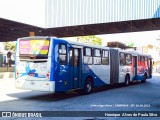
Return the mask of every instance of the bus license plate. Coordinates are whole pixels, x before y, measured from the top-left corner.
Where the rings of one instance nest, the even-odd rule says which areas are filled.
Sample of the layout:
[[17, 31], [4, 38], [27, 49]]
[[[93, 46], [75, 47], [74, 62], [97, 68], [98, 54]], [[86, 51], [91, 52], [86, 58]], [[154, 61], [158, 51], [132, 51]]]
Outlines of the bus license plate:
[[35, 74], [33, 72], [32, 74], [28, 74], [29, 76], [33, 76], [34, 78]]

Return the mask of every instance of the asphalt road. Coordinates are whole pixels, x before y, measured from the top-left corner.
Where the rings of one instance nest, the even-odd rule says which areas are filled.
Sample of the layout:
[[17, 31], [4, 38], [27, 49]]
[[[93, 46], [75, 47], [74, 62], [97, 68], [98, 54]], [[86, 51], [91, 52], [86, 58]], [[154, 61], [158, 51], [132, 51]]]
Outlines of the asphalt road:
[[[147, 82], [143, 84], [139, 82], [134, 83], [130, 86], [126, 87], [119, 85], [113, 87], [109, 86], [94, 89], [92, 94], [86, 95], [81, 95], [76, 92], [71, 91], [64, 94], [60, 93], [52, 94], [54, 93], [35, 91], [23, 90], [15, 89], [14, 84], [14, 80], [12, 79], [4, 80], [0, 80], [0, 111], [104, 111], [123, 111], [125, 112], [130, 111], [134, 112], [143, 111], [160, 111], [160, 78], [159, 80], [160, 75], [155, 74], [152, 79], [147, 80]], [[60, 119], [68, 120], [72, 119], [77, 120], [133, 120], [159, 120], [160, 118], [156, 117], [107, 117], [103, 116], [95, 117], [88, 117], [82, 116], [84, 117], [57, 117], [52, 118], [48, 117], [37, 118], [41, 120], [52, 119], [59, 120]], [[4, 120], [7, 119], [11, 120], [15, 119], [16, 120], [20, 120], [21, 118], [14, 118], [9, 117], [5, 118], [0, 118]], [[22, 118], [27, 120], [33, 120], [36, 118]], [[70, 113], [74, 116], [79, 112], [75, 113]], [[95, 114], [93, 113], [86, 113], [89, 114]]]

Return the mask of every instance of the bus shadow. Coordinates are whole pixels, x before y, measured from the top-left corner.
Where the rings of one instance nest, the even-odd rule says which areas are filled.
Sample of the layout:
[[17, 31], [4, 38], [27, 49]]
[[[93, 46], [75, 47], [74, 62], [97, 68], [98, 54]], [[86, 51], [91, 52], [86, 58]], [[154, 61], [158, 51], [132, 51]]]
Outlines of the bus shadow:
[[48, 92], [50, 93], [46, 92], [46, 93], [44, 92], [34, 91], [30, 91], [28, 92], [24, 92], [18, 93], [6, 94], [11, 97], [18, 98], [20, 100], [28, 100], [43, 101], [58, 101], [71, 98], [79, 96], [79, 94], [73, 91], [64, 93], [52, 93]]
[[93, 93], [95, 93], [109, 90], [121, 88], [125, 87], [129, 87], [134, 86], [139, 84], [143, 84], [139, 81], [135, 81], [137, 82], [131, 82], [129, 86], [125, 86], [125, 85], [121, 83], [117, 84], [109, 85], [96, 88], [93, 89]]
[[[72, 98], [84, 96], [85, 95], [81, 93], [83, 92], [81, 91], [77, 90], [79, 91], [69, 91], [65, 93], [55, 93], [45, 92], [35, 91], [31, 91], [16, 93], [6, 94], [9, 96], [14, 98], [18, 98], [20, 100], [28, 100], [43, 101], [58, 101]], [[125, 87], [127, 87], [122, 84], [118, 84], [114, 85], [111, 85], [105, 86], [94, 88], [93, 87], [92, 94], [89, 94], [91, 95], [93, 94], [94, 96], [94, 93], [102, 92], [103, 90], [103, 92], [108, 90], [120, 88]], [[136, 85], [141, 84], [141, 82], [133, 82], [133, 84], [132, 82], [130, 86], [128, 86], [128, 87]]]

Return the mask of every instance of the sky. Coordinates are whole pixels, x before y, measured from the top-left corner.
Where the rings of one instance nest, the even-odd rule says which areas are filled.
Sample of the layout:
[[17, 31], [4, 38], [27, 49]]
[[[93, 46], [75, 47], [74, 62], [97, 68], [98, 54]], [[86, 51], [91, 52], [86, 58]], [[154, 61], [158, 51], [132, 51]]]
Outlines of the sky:
[[24, 23], [41, 27], [45, 27], [45, 0], [0, 0], [0, 18], [4, 18], [7, 19]]
[[[133, 44], [137, 47], [144, 46], [152, 45], [158, 47], [160, 47], [160, 30], [155, 30], [157, 31], [151, 31], [135, 32], [119, 33], [110, 34], [96, 35], [98, 37], [102, 39], [102, 45], [105, 46], [107, 45], [107, 42], [118, 41], [124, 43], [135, 43]], [[77, 37], [65, 37], [65, 39], [73, 41], [76, 41], [77, 39]], [[159, 42], [158, 40], [159, 38]]]
[[[160, 40], [160, 29], [159, 31], [158, 30], [154, 31], [150, 31], [136, 32], [121, 33], [100, 35], [97, 36], [103, 39], [103, 45], [104, 45], [108, 42], [112, 41], [116, 41], [128, 43], [134, 42], [135, 44], [135, 46], [144, 46], [150, 44], [150, 45], [159, 46]], [[159, 39], [159, 41], [156, 40]]]

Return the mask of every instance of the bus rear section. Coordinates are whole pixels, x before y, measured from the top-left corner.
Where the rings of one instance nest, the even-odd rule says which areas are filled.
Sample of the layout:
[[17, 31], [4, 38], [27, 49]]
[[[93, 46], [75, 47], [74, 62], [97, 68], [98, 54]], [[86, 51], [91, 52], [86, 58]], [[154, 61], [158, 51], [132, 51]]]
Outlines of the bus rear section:
[[18, 88], [31, 90], [50, 91], [55, 91], [55, 82], [52, 80], [50, 78], [51, 70], [50, 72], [51, 66], [51, 58], [50, 47], [51, 42], [49, 38], [43, 37], [30, 37], [26, 38], [21, 38], [17, 40], [16, 57], [15, 67], [15, 71], [16, 87]]
[[146, 81], [146, 79], [152, 78], [152, 59], [150, 55], [140, 54], [139, 53], [122, 50], [110, 49], [110, 65], [111, 63], [110, 68], [111, 72], [110, 73], [110, 84], [123, 83], [126, 85], [129, 85], [130, 83], [130, 82], [139, 80], [143, 83], [147, 82]]
[[137, 78], [135, 79], [140, 80], [141, 80], [142, 83], [145, 83], [146, 81], [146, 79], [152, 78], [152, 59], [150, 55], [140, 54], [138, 54], [137, 61], [138, 61], [137, 64]]

